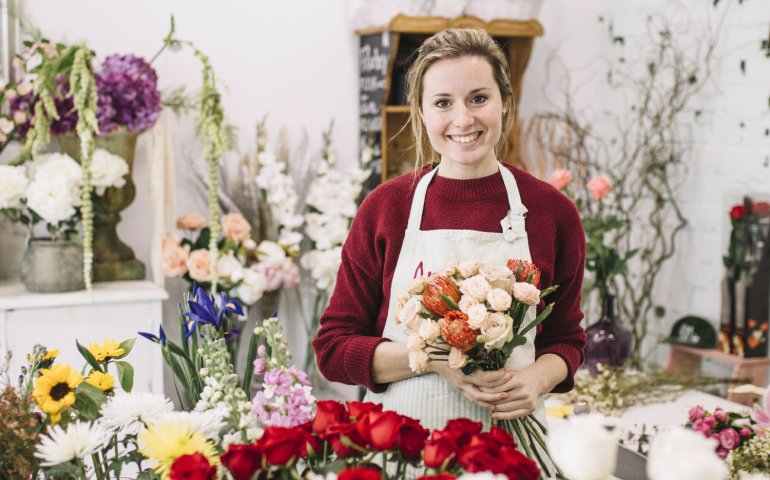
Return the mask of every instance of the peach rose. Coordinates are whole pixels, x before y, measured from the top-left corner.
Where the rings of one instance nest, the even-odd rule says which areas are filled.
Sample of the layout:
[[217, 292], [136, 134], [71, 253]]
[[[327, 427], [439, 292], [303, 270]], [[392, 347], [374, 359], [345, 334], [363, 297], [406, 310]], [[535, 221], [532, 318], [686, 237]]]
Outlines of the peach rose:
[[468, 317], [468, 324], [471, 328], [478, 329], [485, 321], [489, 313], [485, 305], [480, 303], [477, 303], [469, 309], [467, 313]]
[[231, 213], [223, 216], [221, 220], [222, 231], [227, 238], [231, 240], [238, 241], [246, 240], [249, 236], [251, 231], [251, 226], [241, 214], [235, 213]]
[[186, 230], [197, 231], [202, 229], [205, 225], [205, 219], [200, 213], [196, 212], [187, 212], [178, 218], [176, 222], [177, 228], [182, 230]]
[[460, 300], [458, 303], [459, 309], [464, 313], [468, 314], [470, 308], [471, 308], [479, 303], [472, 297], [468, 295], [462, 295]]
[[440, 328], [438, 322], [426, 319], [425, 319], [420, 326], [417, 334], [423, 339], [427, 342], [435, 342], [440, 334]]
[[184, 275], [187, 271], [186, 263], [189, 256], [189, 245], [182, 246], [178, 237], [173, 234], [168, 234], [164, 237], [162, 245], [163, 265], [164, 275], [170, 277], [178, 277]]
[[498, 312], [506, 311], [510, 308], [512, 301], [511, 296], [504, 290], [497, 288], [490, 290], [487, 294], [487, 301], [492, 309]]
[[198, 249], [191, 252], [187, 260], [187, 268], [192, 279], [197, 281], [206, 282], [213, 280], [213, 269], [211, 263], [211, 258], [208, 250], [204, 249]]
[[487, 319], [481, 327], [481, 334], [484, 338], [485, 348], [489, 350], [497, 348], [501, 348], [509, 341], [513, 339], [513, 319], [509, 316], [499, 312], [495, 312], [488, 315]]
[[487, 292], [492, 288], [487, 280], [481, 275], [476, 275], [463, 281], [460, 287], [460, 290], [463, 294], [471, 296], [475, 300], [480, 302], [485, 300]]
[[540, 290], [533, 285], [525, 282], [515, 282], [513, 289], [513, 296], [519, 301], [527, 305], [537, 305], [540, 301]]
[[607, 196], [610, 192], [612, 188], [612, 182], [606, 177], [600, 175], [593, 178], [588, 182], [587, 186], [593, 198], [597, 200], [601, 200]]
[[460, 350], [456, 348], [452, 347], [449, 354], [448, 358], [449, 366], [454, 369], [459, 369], [465, 366], [468, 362], [469, 358]]
[[570, 171], [566, 169], [558, 168], [553, 171], [550, 177], [549, 182], [551, 185], [560, 190], [561, 190], [568, 186], [572, 181], [572, 175]]
[[430, 361], [429, 357], [427, 353], [421, 350], [411, 350], [408, 355], [409, 359], [409, 365], [412, 371], [416, 373], [422, 373], [426, 371]]

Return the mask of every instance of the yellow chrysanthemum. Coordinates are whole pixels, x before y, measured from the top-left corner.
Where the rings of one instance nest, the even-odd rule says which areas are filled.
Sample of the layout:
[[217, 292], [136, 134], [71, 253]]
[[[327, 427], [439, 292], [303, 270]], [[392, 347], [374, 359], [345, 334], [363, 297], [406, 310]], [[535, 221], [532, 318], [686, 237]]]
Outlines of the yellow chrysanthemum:
[[113, 376], [109, 374], [94, 370], [86, 379], [85, 382], [89, 384], [102, 391], [106, 391], [112, 389], [115, 385], [115, 380]]
[[174, 461], [179, 457], [186, 454], [201, 453], [213, 465], [219, 464], [219, 460], [216, 450], [212, 442], [208, 441], [202, 432], [192, 429], [188, 422], [177, 420], [168, 420], [151, 424], [139, 434], [139, 453], [155, 463], [154, 471], [160, 474], [164, 480], [168, 479], [170, 469]]
[[95, 357], [97, 361], [102, 361], [109, 358], [114, 358], [123, 355], [125, 351], [113, 338], [109, 340], [104, 340], [101, 346], [97, 343], [91, 343], [88, 347], [89, 352]]
[[33, 397], [41, 410], [51, 416], [51, 422], [54, 424], [58, 422], [62, 413], [75, 403], [76, 398], [73, 390], [83, 381], [83, 377], [78, 372], [67, 365], [62, 364], [58, 364], [49, 369], [40, 369], [40, 376], [36, 379]]

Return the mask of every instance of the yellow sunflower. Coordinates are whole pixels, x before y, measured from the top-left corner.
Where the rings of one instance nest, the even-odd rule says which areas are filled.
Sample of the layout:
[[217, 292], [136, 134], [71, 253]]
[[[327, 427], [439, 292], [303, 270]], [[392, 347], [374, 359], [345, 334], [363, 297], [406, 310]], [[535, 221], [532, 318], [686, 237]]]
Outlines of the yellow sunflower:
[[[40, 358], [41, 368], [48, 368], [59, 354], [61, 350], [55, 349], [45, 350], [45, 354]], [[29, 362], [32, 363], [36, 360], [31, 354], [27, 356]]]
[[125, 350], [113, 339], [106, 340], [100, 345], [96, 342], [89, 344], [88, 349], [91, 354], [95, 357], [97, 361], [103, 361], [106, 359], [118, 357], [125, 354]]
[[139, 453], [155, 463], [154, 471], [160, 474], [164, 480], [168, 479], [171, 466], [176, 459], [183, 455], [199, 452], [213, 465], [217, 465], [219, 461], [213, 442], [208, 441], [202, 432], [192, 429], [188, 421], [168, 420], [151, 424], [139, 434]]
[[85, 379], [86, 383], [93, 386], [98, 389], [102, 391], [106, 391], [114, 388], [115, 384], [115, 380], [113, 376], [108, 373], [105, 373], [95, 370]]
[[49, 369], [40, 369], [40, 376], [36, 379], [33, 397], [40, 409], [51, 417], [52, 424], [58, 423], [62, 413], [75, 403], [76, 398], [73, 390], [83, 381], [83, 377], [75, 370], [64, 364], [58, 364]]

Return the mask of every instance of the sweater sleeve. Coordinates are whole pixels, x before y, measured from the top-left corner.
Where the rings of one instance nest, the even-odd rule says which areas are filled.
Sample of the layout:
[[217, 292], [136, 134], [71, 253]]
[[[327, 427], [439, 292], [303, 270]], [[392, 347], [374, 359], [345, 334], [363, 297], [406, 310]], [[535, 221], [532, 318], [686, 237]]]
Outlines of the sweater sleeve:
[[574, 375], [584, 360], [583, 350], [586, 342], [584, 330], [580, 324], [583, 315], [580, 307], [585, 259], [585, 237], [579, 215], [571, 201], [559, 208], [561, 215], [558, 222], [556, 240], [556, 256], [554, 268], [554, 283], [560, 287], [545, 300], [549, 303], [554, 301], [554, 307], [552, 312], [542, 325], [542, 329], [536, 337], [535, 344], [537, 357], [547, 353], [558, 355], [564, 360], [568, 368], [568, 374], [565, 380], [554, 388], [552, 392], [561, 393], [569, 391], [574, 387]]
[[353, 385], [361, 385], [375, 392], [383, 392], [388, 384], [379, 385], [372, 382], [371, 365], [375, 348], [382, 342], [389, 341], [377, 332], [377, 318], [383, 301], [382, 278], [382, 249], [378, 248], [376, 235], [378, 214], [370, 193], [361, 206], [342, 250], [342, 257], [335, 288], [329, 304], [320, 319], [320, 327], [312, 344], [315, 351], [319, 370], [328, 380]]

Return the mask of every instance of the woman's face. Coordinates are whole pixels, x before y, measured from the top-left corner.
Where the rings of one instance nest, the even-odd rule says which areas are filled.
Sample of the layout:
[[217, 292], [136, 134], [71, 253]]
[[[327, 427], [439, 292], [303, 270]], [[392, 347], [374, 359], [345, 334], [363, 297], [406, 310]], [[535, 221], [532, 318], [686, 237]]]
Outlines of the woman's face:
[[431, 145], [441, 157], [441, 175], [456, 178], [473, 178], [494, 173], [498, 164], [493, 150], [501, 135], [503, 108], [503, 103], [490, 63], [481, 57], [467, 56], [461, 58], [440, 60], [428, 68], [423, 77], [423, 95], [421, 101], [421, 113]]

